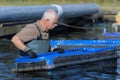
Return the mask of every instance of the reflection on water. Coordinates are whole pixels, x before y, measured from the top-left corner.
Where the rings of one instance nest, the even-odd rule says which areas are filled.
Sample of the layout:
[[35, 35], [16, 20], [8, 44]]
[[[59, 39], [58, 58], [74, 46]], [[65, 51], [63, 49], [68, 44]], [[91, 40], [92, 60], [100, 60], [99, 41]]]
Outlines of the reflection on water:
[[[118, 58], [118, 63], [117, 68], [106, 68], [102, 69], [102, 67], [100, 65], [95, 67], [96, 66], [87, 66], [88, 63], [83, 65], [77, 65], [62, 67], [47, 71], [40, 71], [24, 73], [12, 73], [10, 69], [14, 66], [14, 62], [15, 58], [19, 56], [17, 52], [17, 49], [10, 43], [0, 43], [0, 78], [1, 80], [6, 78], [7, 79], [24, 80], [119, 80], [120, 78], [120, 69], [119, 65], [120, 60]], [[55, 35], [52, 35], [54, 36], [50, 38], [53, 39], [98, 39], [98, 38], [101, 34], [103, 30], [103, 27], [99, 27], [95, 28], [92, 29], [88, 30], [87, 30], [84, 32], [78, 31], [80, 30], [76, 30], [69, 32], [70, 31], [63, 33], [59, 33]], [[85, 67], [86, 65], [87, 67], [87, 68]], [[111, 64], [112, 65], [115, 63]], [[99, 69], [101, 70], [98, 70]]]

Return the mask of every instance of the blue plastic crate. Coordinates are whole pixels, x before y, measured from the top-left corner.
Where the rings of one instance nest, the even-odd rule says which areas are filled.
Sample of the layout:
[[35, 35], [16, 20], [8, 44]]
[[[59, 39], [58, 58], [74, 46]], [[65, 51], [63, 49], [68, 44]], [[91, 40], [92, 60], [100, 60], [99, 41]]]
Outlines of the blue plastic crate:
[[77, 45], [90, 44], [120, 44], [120, 40], [51, 40], [50, 42], [53, 47], [57, 47], [57, 45]]
[[28, 56], [17, 58], [15, 64], [16, 67], [14, 71], [18, 72], [27, 71], [42, 70], [47, 70], [52, 69], [57, 67], [70, 65], [83, 63], [97, 61], [107, 59], [115, 58], [117, 57], [115, 47], [112, 47], [108, 48], [80, 48], [68, 50], [64, 50], [66, 51], [63, 53], [51, 52], [44, 54], [39, 55], [41, 54], [39, 54], [37, 58], [33, 58], [33, 59]]
[[103, 48], [112, 47], [116, 47], [119, 54], [120, 48], [120, 40], [51, 40], [50, 42], [52, 46], [52, 47], [57, 48], [55, 47], [60, 47], [65, 49], [78, 48]]
[[108, 32], [110, 33], [107, 32], [102, 34], [103, 35], [103, 39], [108, 39], [117, 40], [115, 39], [120, 40], [120, 33], [118, 32], [110, 32], [112, 33]]

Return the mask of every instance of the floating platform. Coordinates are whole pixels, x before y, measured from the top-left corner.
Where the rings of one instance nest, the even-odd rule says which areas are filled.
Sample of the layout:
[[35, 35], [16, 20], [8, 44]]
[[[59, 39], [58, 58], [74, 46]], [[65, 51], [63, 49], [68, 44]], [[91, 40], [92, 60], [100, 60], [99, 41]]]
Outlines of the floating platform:
[[[115, 47], [111, 47], [107, 48], [79, 48], [67, 50], [66, 49], [64, 53], [52, 52], [51, 52], [44, 54], [38, 55], [38, 57], [37, 58], [33, 58], [33, 59], [28, 56], [17, 58], [15, 62], [15, 69], [14, 69], [11, 71], [18, 72], [34, 71], [39, 70], [48, 70], [63, 66], [73, 65], [78, 64], [97, 62], [105, 60], [111, 60], [115, 59], [113, 60], [117, 59], [118, 56], [117, 56], [116, 52]], [[111, 65], [112, 67], [116, 65], [116, 63], [115, 61], [115, 65]], [[103, 65], [106, 67], [110, 67], [111, 66], [107, 66]]]
[[[19, 57], [21, 58], [16, 58], [15, 64], [15, 68], [11, 71], [18, 72], [34, 71], [41, 70], [50, 70], [59, 67], [63, 66], [67, 66], [79, 64], [88, 64], [88, 62], [91, 66], [92, 64], [97, 66], [98, 65], [102, 64], [101, 68], [109, 68], [116, 67], [117, 65], [117, 58], [119, 57], [118, 53], [120, 49], [120, 41], [118, 40], [51, 40], [50, 42], [52, 47], [56, 48], [58, 48], [56, 47], [65, 49], [64, 53], [52, 52], [51, 52], [44, 54], [39, 54], [37, 58], [30, 58], [29, 56]], [[105, 65], [108, 64], [110, 65]], [[105, 64], [104, 62], [105, 60]], [[112, 62], [112, 66], [111, 64]]]

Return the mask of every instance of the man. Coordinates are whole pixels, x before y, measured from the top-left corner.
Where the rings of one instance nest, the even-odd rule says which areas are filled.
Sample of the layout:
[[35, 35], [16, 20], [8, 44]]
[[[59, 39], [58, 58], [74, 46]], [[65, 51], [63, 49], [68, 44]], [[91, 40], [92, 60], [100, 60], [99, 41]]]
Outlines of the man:
[[[44, 12], [46, 13], [44, 13], [42, 18], [36, 22], [31, 24], [26, 25], [21, 31], [14, 36], [13, 36], [12, 40], [11, 40], [16, 47], [21, 50], [20, 54], [22, 55], [20, 56], [24, 56], [28, 55], [32, 58], [36, 58], [37, 57], [36, 53], [47, 53], [50, 47], [49, 40], [48, 41], [49, 36], [48, 31], [54, 28], [57, 24], [58, 20], [58, 16], [56, 12], [54, 10], [50, 9], [46, 11]], [[52, 48], [51, 51], [53, 51]]]
[[116, 23], [113, 23], [112, 27], [114, 31], [114, 32], [118, 32], [118, 31], [120, 27], [120, 13], [119, 11], [115, 17], [115, 19]]

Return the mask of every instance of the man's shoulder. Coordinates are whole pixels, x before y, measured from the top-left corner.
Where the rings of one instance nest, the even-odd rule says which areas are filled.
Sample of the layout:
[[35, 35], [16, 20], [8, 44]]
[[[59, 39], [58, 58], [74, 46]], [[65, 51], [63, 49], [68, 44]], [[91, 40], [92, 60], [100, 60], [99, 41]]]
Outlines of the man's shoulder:
[[35, 23], [30, 23], [25, 26], [26, 27], [35, 27], [36, 26]]
[[36, 25], [33, 23], [31, 23], [26, 25], [22, 28], [22, 32], [23, 31], [30, 30], [28, 31], [36, 30]]

